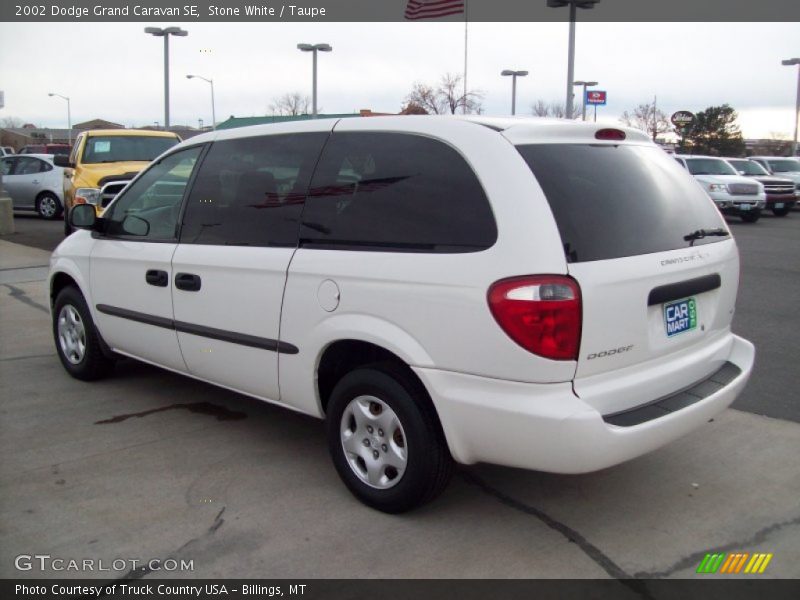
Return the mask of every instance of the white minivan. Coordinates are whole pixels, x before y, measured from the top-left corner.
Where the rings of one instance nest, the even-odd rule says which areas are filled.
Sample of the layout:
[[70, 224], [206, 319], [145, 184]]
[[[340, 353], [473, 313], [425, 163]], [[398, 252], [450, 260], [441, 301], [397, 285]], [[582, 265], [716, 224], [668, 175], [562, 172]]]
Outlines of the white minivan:
[[740, 272], [736, 243], [711, 200], [684, 169], [637, 130], [547, 120], [400, 116], [295, 122], [210, 132], [172, 147], [132, 181], [99, 219], [90, 206], [74, 208], [69, 219], [78, 230], [53, 252], [49, 282], [55, 343], [62, 365], [72, 376], [90, 381], [107, 374], [117, 356], [127, 356], [327, 420], [329, 446], [335, 467], [348, 488], [366, 504], [387, 512], [403, 512], [433, 498], [444, 488], [455, 463], [483, 462], [561, 473], [582, 473], [604, 468], [649, 452], [706, 423], [740, 394], [754, 366], [754, 346], [730, 332]]

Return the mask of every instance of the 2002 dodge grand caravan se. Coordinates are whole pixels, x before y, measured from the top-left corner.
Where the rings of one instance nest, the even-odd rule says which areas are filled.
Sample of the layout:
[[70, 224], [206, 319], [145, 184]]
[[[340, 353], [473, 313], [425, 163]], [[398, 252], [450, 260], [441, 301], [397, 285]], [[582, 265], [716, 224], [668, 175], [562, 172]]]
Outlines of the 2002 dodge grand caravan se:
[[89, 205], [72, 209], [71, 224], [86, 229], [67, 238], [51, 256], [50, 286], [55, 344], [64, 367], [72, 376], [90, 381], [108, 373], [116, 355], [128, 356], [327, 420], [330, 451], [337, 471], [350, 490], [366, 504], [387, 512], [406, 511], [434, 497], [446, 485], [453, 463], [483, 462], [563, 473], [591, 472], [639, 456], [691, 431], [727, 407], [744, 387], [753, 366], [754, 347], [730, 331], [739, 277], [738, 249], [714, 204], [690, 175], [638, 131], [542, 120], [403, 116], [298, 122], [221, 131], [195, 137], [165, 152], [118, 196], [100, 219]]

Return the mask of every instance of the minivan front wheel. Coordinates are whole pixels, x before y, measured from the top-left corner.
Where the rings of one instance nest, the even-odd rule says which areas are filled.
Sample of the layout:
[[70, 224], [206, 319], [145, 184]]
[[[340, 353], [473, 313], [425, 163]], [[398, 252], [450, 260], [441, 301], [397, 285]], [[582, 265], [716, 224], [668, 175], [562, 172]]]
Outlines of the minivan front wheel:
[[82, 294], [74, 286], [67, 286], [59, 292], [56, 298], [53, 311], [53, 332], [56, 349], [63, 366], [72, 377], [87, 381], [100, 379], [109, 373], [115, 363], [103, 353], [101, 340], [92, 320], [91, 315]]
[[391, 363], [382, 363], [354, 370], [343, 377], [333, 389], [328, 407], [328, 442], [334, 464], [342, 480], [354, 495], [367, 505], [387, 513], [398, 513], [410, 510], [433, 499], [445, 488], [452, 472], [452, 459], [425, 390], [405, 369]]

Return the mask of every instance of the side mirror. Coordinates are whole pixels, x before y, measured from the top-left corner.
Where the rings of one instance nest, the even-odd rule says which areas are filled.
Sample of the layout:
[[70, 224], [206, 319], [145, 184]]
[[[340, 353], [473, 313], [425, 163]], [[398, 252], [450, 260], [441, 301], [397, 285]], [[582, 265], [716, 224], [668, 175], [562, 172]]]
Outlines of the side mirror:
[[125, 234], [143, 237], [148, 235], [150, 229], [150, 225], [148, 221], [135, 215], [127, 215], [121, 225]]
[[67, 168], [74, 168], [75, 164], [69, 161], [69, 156], [65, 155], [56, 154], [53, 159], [53, 161], [56, 166]]
[[85, 229], [93, 229], [97, 223], [97, 218], [94, 206], [86, 204], [77, 204], [71, 210], [69, 216], [69, 222], [73, 227]]

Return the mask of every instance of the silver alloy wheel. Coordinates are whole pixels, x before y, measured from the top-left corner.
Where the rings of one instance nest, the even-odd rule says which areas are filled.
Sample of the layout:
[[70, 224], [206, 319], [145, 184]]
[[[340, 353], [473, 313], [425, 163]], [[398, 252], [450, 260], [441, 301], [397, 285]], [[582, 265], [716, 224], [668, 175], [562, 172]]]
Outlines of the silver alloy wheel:
[[58, 204], [56, 199], [52, 196], [46, 195], [41, 198], [39, 202], [39, 211], [40, 215], [48, 219], [54, 217], [58, 210]]
[[82, 361], [85, 355], [86, 345], [86, 337], [84, 325], [80, 316], [76, 308], [70, 304], [66, 304], [62, 308], [58, 316], [58, 335], [60, 347], [63, 354], [71, 364], [76, 365]]
[[406, 436], [398, 416], [385, 402], [374, 396], [359, 396], [349, 402], [343, 413], [340, 425], [340, 439], [348, 464], [359, 479], [369, 486], [378, 489], [388, 489], [396, 485], [401, 479], [407, 467], [407, 457]]

